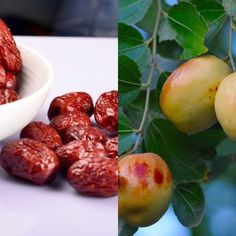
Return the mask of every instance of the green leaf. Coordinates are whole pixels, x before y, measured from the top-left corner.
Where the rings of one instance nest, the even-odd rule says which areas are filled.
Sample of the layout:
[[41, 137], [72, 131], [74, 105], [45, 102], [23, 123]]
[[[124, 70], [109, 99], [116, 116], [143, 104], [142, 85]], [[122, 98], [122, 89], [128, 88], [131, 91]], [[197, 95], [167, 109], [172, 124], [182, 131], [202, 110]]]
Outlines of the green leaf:
[[120, 110], [119, 109], [118, 121], [119, 119], [118, 126], [118, 130], [119, 134], [126, 134], [133, 133], [133, 129], [130, 125], [130, 121], [128, 117]]
[[160, 75], [158, 80], [157, 83], [155, 94], [157, 101], [159, 108], [160, 106], [160, 96], [162, 88], [165, 82], [170, 74], [171, 73], [165, 72]]
[[119, 230], [118, 228], [119, 232], [118, 231], [119, 235], [120, 236], [133, 236], [136, 231], [137, 233], [138, 228], [137, 227], [133, 227], [128, 225], [123, 221], [119, 219]]
[[183, 52], [181, 56], [182, 59], [188, 59], [199, 55], [208, 51], [207, 47], [204, 44], [205, 35], [208, 30], [206, 23], [200, 16], [193, 4], [185, 2], [182, 2], [177, 5], [174, 5], [170, 10], [167, 17], [168, 17], [167, 32], [168, 30], [171, 32], [171, 36], [170, 40], [172, 40], [175, 34], [175, 39], [182, 48], [183, 46]]
[[225, 13], [224, 9], [220, 3], [215, 0], [192, 0], [192, 3], [196, 6], [198, 11], [202, 17], [203, 17], [206, 22], [208, 26], [208, 27], [215, 23], [220, 19], [223, 17], [225, 17]]
[[120, 155], [127, 151], [128, 150], [133, 146], [135, 142], [135, 138], [133, 138], [133, 133], [129, 134], [119, 134], [119, 140], [118, 151], [118, 155]]
[[118, 39], [119, 51], [119, 55], [125, 55], [134, 61], [138, 66], [140, 71], [143, 72], [151, 62], [151, 52], [147, 45], [146, 45], [142, 36], [136, 29], [131, 26], [127, 25], [123, 24], [119, 24], [118, 29], [118, 35], [119, 41]]
[[[210, 49], [209, 53], [214, 55], [222, 59], [223, 61], [227, 56], [228, 58], [228, 40], [229, 40], [228, 36], [229, 32], [230, 22], [231, 21], [227, 20], [220, 31], [212, 41], [209, 45], [209, 49]], [[233, 52], [234, 61], [236, 61], [236, 53], [234, 45], [235, 45], [235, 33], [236, 31], [234, 31], [233, 33], [233, 37], [232, 41], [233, 43], [233, 47], [232, 54]], [[234, 26], [236, 22], [234, 22], [233, 23]], [[235, 19], [234, 21], [236, 20], [236, 16]]]
[[[139, 71], [138, 67], [135, 62], [130, 59], [126, 56], [119, 56], [118, 67], [118, 71], [119, 77], [118, 81], [119, 87], [119, 95], [126, 95], [130, 98], [128, 100], [129, 102], [137, 96], [137, 91], [141, 88], [141, 83], [140, 79], [141, 75]], [[135, 93], [131, 93], [135, 91], [136, 91]], [[129, 96], [132, 94], [134, 96]]]
[[137, 66], [136, 63], [126, 56], [119, 56], [119, 72], [118, 70], [119, 76], [119, 93], [121, 94], [129, 92], [137, 89], [141, 87], [141, 83], [140, 79], [141, 75]]
[[229, 16], [233, 16], [236, 17], [236, 1], [234, 0], [223, 0], [222, 2], [225, 9], [225, 10]]
[[141, 91], [136, 99], [135, 99], [130, 103], [126, 106], [124, 106], [124, 111], [127, 116], [128, 116], [132, 123], [134, 128], [138, 128], [141, 122], [142, 118], [143, 112], [146, 96], [146, 95], [145, 91]]
[[222, 128], [212, 128], [193, 135], [192, 134], [191, 138], [195, 144], [197, 148], [208, 148], [215, 147], [221, 143], [226, 137], [226, 136]]
[[162, 57], [172, 59], [178, 59], [182, 53], [183, 49], [175, 42], [177, 41], [171, 40], [166, 40], [168, 41], [157, 42], [157, 49], [158, 49], [157, 53]]
[[119, 23], [118, 28], [118, 43], [119, 53], [123, 53], [126, 51], [131, 50], [138, 47], [142, 46], [145, 44], [142, 36], [136, 29], [131, 26], [121, 23]]
[[208, 162], [213, 162], [217, 155], [216, 149], [214, 148], [199, 148], [198, 150], [200, 151], [202, 155], [205, 162], [206, 163], [208, 164]]
[[145, 148], [144, 141], [144, 139], [141, 139], [140, 145], [139, 143], [137, 150], [136, 149], [136, 153], [143, 153], [147, 152]]
[[[135, 24], [140, 28], [148, 33], [152, 34], [154, 30], [155, 25], [157, 16], [157, 1], [155, 0], [153, 0], [148, 10], [145, 15], [141, 20]], [[162, 1], [162, 9], [164, 12], [168, 12], [171, 7], [164, 1]], [[162, 14], [161, 17], [161, 21], [162, 21], [164, 17]]]
[[205, 208], [205, 202], [204, 195], [201, 188], [199, 184], [195, 183], [189, 183], [185, 184], [181, 184], [177, 186], [174, 192], [173, 201], [173, 205], [174, 211], [178, 219], [184, 226], [189, 227], [195, 227], [199, 225], [201, 221], [204, 214]]
[[135, 140], [132, 137], [133, 133], [134, 135], [134, 131], [133, 129], [130, 125], [130, 121], [128, 117], [121, 111], [121, 108], [119, 111], [118, 121], [119, 119], [118, 126], [119, 144], [119, 155], [123, 153], [127, 150], [133, 145]]
[[156, 58], [160, 68], [163, 70], [161, 71], [171, 72], [175, 70], [181, 63], [179, 60], [174, 60], [166, 58], [160, 57], [162, 56], [157, 55], [157, 58]]
[[209, 179], [213, 179], [218, 177], [227, 171], [230, 166], [230, 165], [232, 162], [232, 161], [231, 157], [227, 156], [217, 156], [215, 160], [212, 162], [209, 174]]
[[145, 45], [144, 46], [138, 47], [132, 50], [129, 50], [124, 53], [124, 55], [125, 55], [132, 59], [138, 66], [141, 73], [143, 73], [148, 66], [149, 65], [150, 65], [152, 57], [151, 56], [151, 52], [149, 48]]
[[[145, 91], [141, 91], [138, 97], [133, 101], [131, 103], [124, 107], [124, 111], [125, 113], [130, 119], [133, 126], [133, 127], [138, 128], [140, 124], [143, 114], [143, 112], [145, 104], [146, 97], [146, 93]], [[155, 92], [157, 91], [153, 90], [152, 90], [150, 95], [150, 99], [148, 112], [147, 117], [147, 122], [148, 122], [155, 118], [163, 118], [163, 116], [161, 112], [158, 104], [158, 100], [156, 97]]]
[[209, 50], [209, 54], [212, 54], [222, 59], [223, 61], [228, 55], [228, 31], [230, 26], [229, 25], [230, 22], [228, 21], [227, 20], [219, 32], [212, 41], [208, 43]]
[[220, 156], [225, 156], [229, 155], [236, 154], [236, 143], [230, 139], [228, 138], [225, 139], [225, 140], [218, 145], [216, 151], [217, 149], [217, 154]]
[[192, 0], [192, 3], [196, 6], [199, 13], [204, 19], [206, 22], [209, 29], [208, 34], [207, 32], [206, 38], [207, 42], [210, 42], [216, 35], [219, 32], [223, 25], [226, 19], [226, 14], [223, 7], [220, 3], [215, 0]]
[[133, 24], [141, 20], [144, 16], [152, 2], [152, 0], [119, 0], [119, 7], [118, 12], [119, 18], [119, 22], [122, 22], [128, 24]]
[[172, 123], [167, 120], [161, 119], [155, 119], [150, 122], [146, 130], [144, 139], [147, 151], [156, 153], [162, 157], [167, 163], [171, 170], [176, 184], [182, 183], [202, 181], [202, 180], [206, 179], [207, 172], [206, 167], [203, 162], [201, 154], [197, 151], [194, 145], [189, 137], [185, 134], [180, 132]]
[[157, 1], [153, 0], [148, 10], [145, 15], [141, 20], [142, 21], [137, 22], [136, 25], [147, 32], [152, 33], [154, 31], [155, 23], [157, 15]]
[[122, 94], [119, 94], [118, 98], [119, 102], [118, 104], [120, 108], [121, 107], [124, 106], [128, 104], [134, 100], [135, 99], [136, 99], [140, 92], [140, 89], [136, 89], [138, 90], [134, 90], [130, 92]]
[[159, 38], [159, 42], [168, 41], [166, 40], [171, 40], [171, 41], [175, 39], [176, 37], [176, 31], [172, 28], [168, 19], [166, 18], [167, 19], [163, 19], [160, 24], [158, 32]]

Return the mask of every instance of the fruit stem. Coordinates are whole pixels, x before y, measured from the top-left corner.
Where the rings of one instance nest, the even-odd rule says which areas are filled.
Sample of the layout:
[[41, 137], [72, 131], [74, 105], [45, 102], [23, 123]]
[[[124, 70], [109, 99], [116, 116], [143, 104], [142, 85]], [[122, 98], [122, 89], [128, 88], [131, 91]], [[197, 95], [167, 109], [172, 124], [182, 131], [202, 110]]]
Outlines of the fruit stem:
[[230, 59], [230, 61], [233, 71], [236, 71], [236, 68], [233, 56], [232, 49], [232, 41], [233, 25], [233, 17], [230, 17], [230, 21], [229, 34], [228, 50], [228, 54]]
[[157, 0], [157, 15], [154, 29], [153, 33], [151, 37], [144, 42], [148, 45], [151, 43], [155, 44], [155, 46], [153, 45], [155, 48], [156, 51], [156, 40], [157, 32], [159, 27], [160, 19], [162, 12], [161, 0]]
[[147, 83], [145, 84], [146, 90], [146, 94], [144, 110], [141, 122], [139, 128], [134, 132], [138, 135], [137, 136], [134, 146], [127, 152], [123, 155], [122, 154], [121, 158], [134, 152], [135, 152], [138, 147], [141, 137], [142, 133], [145, 123], [149, 107], [150, 94], [151, 90], [151, 82], [152, 80], [154, 67], [157, 66], [156, 57], [156, 46], [157, 34], [160, 22], [160, 19], [162, 12], [161, 0], [157, 0], [157, 15], [156, 19], [155, 26], [153, 33], [150, 39], [145, 42], [147, 43], [148, 41], [148, 44], [152, 42], [152, 61], [150, 69], [148, 76]]
[[[143, 114], [141, 122], [138, 131], [137, 129], [137, 133], [141, 133], [145, 123], [146, 117], [148, 111], [149, 105], [150, 94], [151, 88], [151, 84], [149, 84], [149, 86], [147, 88], [146, 92], [145, 105]], [[151, 81], [152, 79], [153, 72], [154, 66], [154, 64], [152, 64], [150, 70], [149, 74], [148, 81]]]

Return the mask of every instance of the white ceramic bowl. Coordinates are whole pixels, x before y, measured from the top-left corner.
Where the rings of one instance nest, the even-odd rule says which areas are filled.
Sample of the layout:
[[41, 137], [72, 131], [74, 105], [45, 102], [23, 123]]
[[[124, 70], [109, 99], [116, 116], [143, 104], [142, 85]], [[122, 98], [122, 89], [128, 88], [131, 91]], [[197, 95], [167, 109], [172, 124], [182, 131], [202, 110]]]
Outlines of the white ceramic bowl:
[[49, 62], [41, 55], [37, 52], [25, 46], [17, 44], [21, 53], [23, 64], [22, 72], [19, 76], [19, 92], [21, 99], [17, 101], [8, 104], [0, 105], [0, 141], [20, 130], [32, 120], [36, 116], [46, 99], [52, 84], [53, 75], [53, 71], [51, 66]]

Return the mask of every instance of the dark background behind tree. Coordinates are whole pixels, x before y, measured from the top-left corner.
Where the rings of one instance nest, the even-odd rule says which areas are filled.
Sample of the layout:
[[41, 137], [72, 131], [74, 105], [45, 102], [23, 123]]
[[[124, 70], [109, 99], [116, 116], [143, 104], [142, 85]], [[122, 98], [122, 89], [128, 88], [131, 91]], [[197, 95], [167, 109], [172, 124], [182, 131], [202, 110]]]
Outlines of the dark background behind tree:
[[115, 37], [117, 34], [117, 0], [36, 0], [0, 0], [0, 16], [8, 25], [14, 35], [48, 35], [71, 36], [80, 36], [103, 37]]

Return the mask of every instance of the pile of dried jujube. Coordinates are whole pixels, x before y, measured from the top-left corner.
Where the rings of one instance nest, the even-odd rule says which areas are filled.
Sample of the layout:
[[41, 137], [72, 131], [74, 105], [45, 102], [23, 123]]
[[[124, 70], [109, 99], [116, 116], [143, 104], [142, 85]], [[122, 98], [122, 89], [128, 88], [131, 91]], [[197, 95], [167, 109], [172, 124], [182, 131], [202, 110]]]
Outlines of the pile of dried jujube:
[[[117, 195], [118, 177], [117, 163], [118, 147], [117, 129], [118, 119], [118, 95], [117, 91], [110, 91], [102, 94], [98, 99], [94, 107], [92, 99], [90, 95], [84, 92], [76, 92], [70, 93], [57, 97], [51, 102], [48, 112], [50, 124], [46, 124], [42, 122], [33, 122], [27, 125], [20, 133], [20, 139], [6, 144], [2, 149], [0, 156], [0, 165], [8, 174], [28, 180], [36, 184], [41, 185], [47, 184], [55, 178], [60, 169], [67, 174], [67, 178], [70, 184], [79, 192], [86, 195], [107, 197]], [[20, 72], [22, 65], [21, 55], [11, 34], [5, 23], [0, 18], [0, 105], [18, 100], [16, 75]], [[93, 125], [90, 118], [93, 114], [97, 125]]]
[[[117, 135], [118, 113], [118, 95], [117, 91], [110, 91], [102, 94], [98, 99], [94, 107], [92, 99], [90, 95], [84, 92], [75, 92], [66, 94], [55, 98], [51, 103], [48, 112], [50, 124], [46, 124], [42, 122], [33, 122], [27, 125], [20, 133], [20, 139], [6, 144], [2, 149], [0, 156], [0, 163], [2, 167], [8, 174], [26, 179], [38, 185], [43, 185], [53, 180], [59, 171], [67, 172], [67, 178], [69, 183], [79, 192], [86, 195], [108, 197], [117, 195], [118, 181], [118, 172], [117, 168], [118, 158], [118, 140]], [[92, 124], [90, 118], [93, 114], [97, 125]]]
[[10, 31], [4, 22], [0, 19], [0, 105], [3, 104], [9, 103], [19, 99], [19, 96], [17, 92], [17, 80], [16, 75], [20, 72], [22, 65], [22, 61], [20, 52], [17, 47], [15, 42]]

